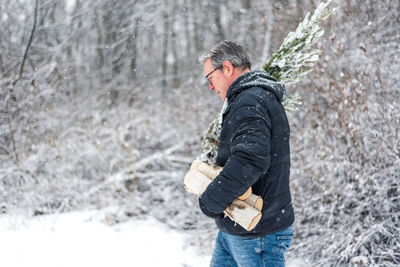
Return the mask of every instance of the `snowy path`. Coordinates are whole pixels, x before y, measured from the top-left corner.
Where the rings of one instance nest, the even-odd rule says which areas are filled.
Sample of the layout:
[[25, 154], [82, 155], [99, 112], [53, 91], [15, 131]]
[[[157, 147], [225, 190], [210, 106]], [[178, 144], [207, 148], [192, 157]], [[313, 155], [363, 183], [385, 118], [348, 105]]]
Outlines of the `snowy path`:
[[184, 266], [200, 267], [208, 265], [209, 257], [202, 257], [196, 254], [194, 248], [184, 248], [184, 234], [169, 229], [155, 220], [133, 221], [113, 226], [108, 226], [100, 221], [105, 215], [98, 212], [76, 212], [67, 214], [40, 216], [28, 219], [24, 218], [6, 215], [0, 216], [0, 265], [7, 267], [62, 267], [71, 266], [78, 267], [82, 266], [87, 267], [119, 266], [140, 267], [167, 266], [175, 267]]

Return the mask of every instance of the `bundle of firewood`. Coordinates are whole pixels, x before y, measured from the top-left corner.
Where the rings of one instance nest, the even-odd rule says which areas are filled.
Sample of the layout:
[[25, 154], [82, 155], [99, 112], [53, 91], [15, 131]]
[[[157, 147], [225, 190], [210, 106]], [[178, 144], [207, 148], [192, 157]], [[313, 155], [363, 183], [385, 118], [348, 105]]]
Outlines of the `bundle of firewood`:
[[[248, 231], [252, 230], [260, 220], [262, 215], [261, 211], [263, 204], [262, 197], [252, 194], [251, 186], [246, 192], [232, 203], [223, 213]], [[210, 165], [200, 160], [196, 160], [192, 162], [189, 172], [185, 175], [184, 184], [185, 190], [199, 196], [205, 191], [207, 187], [223, 168]]]

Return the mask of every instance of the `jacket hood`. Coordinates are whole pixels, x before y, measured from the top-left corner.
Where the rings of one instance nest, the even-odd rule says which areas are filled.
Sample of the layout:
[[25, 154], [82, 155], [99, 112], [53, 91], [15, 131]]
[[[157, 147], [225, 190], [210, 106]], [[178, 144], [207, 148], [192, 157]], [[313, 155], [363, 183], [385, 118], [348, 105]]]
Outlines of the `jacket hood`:
[[271, 92], [276, 96], [280, 103], [283, 101], [283, 97], [286, 92], [286, 88], [284, 84], [277, 82], [277, 80], [264, 71], [251, 71], [245, 73], [235, 80], [229, 88], [227, 93], [227, 97], [228, 101], [245, 90], [253, 87], [257, 87], [262, 88]]

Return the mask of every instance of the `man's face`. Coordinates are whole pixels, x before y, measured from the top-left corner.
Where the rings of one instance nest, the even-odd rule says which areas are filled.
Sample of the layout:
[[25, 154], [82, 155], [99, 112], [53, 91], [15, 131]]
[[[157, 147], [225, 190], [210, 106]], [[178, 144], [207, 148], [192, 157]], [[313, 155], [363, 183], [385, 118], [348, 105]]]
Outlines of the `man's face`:
[[229, 79], [229, 77], [225, 75], [223, 67], [216, 69], [215, 68], [212, 64], [210, 59], [207, 59], [204, 64], [204, 71], [209, 83], [209, 88], [212, 92], [213, 89], [219, 95], [223, 102], [225, 100], [227, 91], [228, 91], [230, 84], [228, 77]]

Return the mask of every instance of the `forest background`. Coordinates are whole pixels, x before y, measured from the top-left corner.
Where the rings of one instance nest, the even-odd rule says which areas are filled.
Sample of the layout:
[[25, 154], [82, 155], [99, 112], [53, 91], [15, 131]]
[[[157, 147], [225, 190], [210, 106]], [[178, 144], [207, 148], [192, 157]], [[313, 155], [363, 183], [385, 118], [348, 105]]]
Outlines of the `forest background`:
[[[29, 0], [1, 0], [0, 8], [0, 215], [25, 213], [32, 216], [88, 209], [108, 209], [107, 223], [114, 224], [151, 215], [172, 228], [188, 232], [193, 237], [187, 242], [200, 248], [200, 253], [210, 254], [216, 229], [213, 222], [199, 212], [196, 197], [183, 191], [183, 177], [191, 161], [200, 153], [202, 136], [222, 105], [218, 97], [208, 90], [199, 58], [218, 41], [228, 39], [242, 43], [250, 55], [255, 69], [259, 69], [280, 45], [287, 34], [295, 29], [308, 11], [313, 11], [320, 2], [311, 0], [261, 1], [127, 0]], [[287, 257], [304, 259], [312, 266], [398, 266], [400, 262], [400, 47], [400, 2], [393, 0], [335, 0], [330, 5], [338, 8], [322, 25], [325, 33], [314, 49], [321, 49], [322, 54], [314, 70], [301, 81], [288, 87], [288, 94], [299, 97], [303, 102], [298, 111], [290, 114], [292, 163], [291, 186], [296, 215], [295, 236]]]

